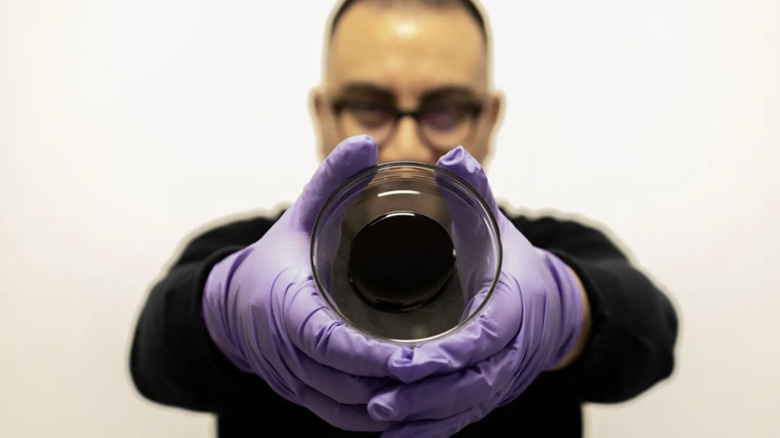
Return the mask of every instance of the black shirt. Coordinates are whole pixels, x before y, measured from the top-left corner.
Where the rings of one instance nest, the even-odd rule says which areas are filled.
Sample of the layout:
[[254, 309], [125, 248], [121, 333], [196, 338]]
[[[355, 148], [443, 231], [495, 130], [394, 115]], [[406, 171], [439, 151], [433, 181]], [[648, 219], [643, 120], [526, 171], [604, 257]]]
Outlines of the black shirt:
[[[671, 373], [677, 330], [677, 318], [673, 307], [665, 295], [621, 253], [603, 233], [575, 222], [547, 218], [531, 219], [522, 216], [509, 218], [534, 246], [553, 252], [577, 272], [586, 289], [592, 312], [591, 336], [587, 348], [577, 361], [565, 369], [540, 375], [521, 396], [459, 432], [456, 437], [519, 436], [526, 437], [582, 437], [581, 403], [586, 402], [618, 402], [634, 397]], [[154, 401], [191, 410], [217, 413], [219, 438], [274, 436], [275, 429], [294, 435], [325, 437], [377, 436], [378, 434], [347, 432], [336, 429], [307, 410], [278, 396], [257, 376], [238, 371], [218, 349], [209, 336], [202, 315], [203, 286], [212, 266], [228, 255], [260, 239], [277, 219], [271, 218], [254, 218], [215, 228], [192, 240], [170, 270], [153, 288], [138, 320], [130, 357], [132, 379], [140, 393]]]

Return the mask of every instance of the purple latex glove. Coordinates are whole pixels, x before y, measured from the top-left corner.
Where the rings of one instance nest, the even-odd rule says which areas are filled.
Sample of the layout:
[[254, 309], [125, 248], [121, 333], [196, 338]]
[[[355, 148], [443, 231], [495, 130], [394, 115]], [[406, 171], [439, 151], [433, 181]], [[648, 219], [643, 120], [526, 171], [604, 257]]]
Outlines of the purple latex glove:
[[502, 240], [503, 256], [501, 273], [494, 293], [480, 315], [462, 329], [445, 338], [420, 345], [391, 359], [389, 367], [392, 374], [406, 383], [389, 387], [382, 391], [369, 402], [368, 409], [373, 419], [395, 422], [382, 437], [426, 437], [449, 436], [471, 423], [481, 419], [494, 409], [517, 398], [541, 372], [553, 369], [577, 342], [582, 323], [583, 305], [577, 281], [563, 262], [549, 252], [534, 247], [498, 209], [482, 166], [460, 146], [441, 158], [438, 165], [452, 171], [470, 183], [485, 199], [497, 220]]
[[310, 410], [328, 422], [342, 429], [360, 431], [383, 431], [389, 424], [368, 417], [366, 404], [378, 391], [389, 384], [388, 359], [403, 354], [404, 347], [371, 339], [344, 324], [329, 309], [317, 291], [310, 266], [310, 238], [316, 215], [325, 201], [338, 185], [354, 174], [377, 163], [377, 146], [369, 136], [349, 138], [335, 148], [316, 172], [297, 200], [259, 241], [229, 256], [214, 266], [206, 283], [203, 299], [204, 318], [211, 337], [222, 352], [243, 372], [258, 374], [279, 395]]

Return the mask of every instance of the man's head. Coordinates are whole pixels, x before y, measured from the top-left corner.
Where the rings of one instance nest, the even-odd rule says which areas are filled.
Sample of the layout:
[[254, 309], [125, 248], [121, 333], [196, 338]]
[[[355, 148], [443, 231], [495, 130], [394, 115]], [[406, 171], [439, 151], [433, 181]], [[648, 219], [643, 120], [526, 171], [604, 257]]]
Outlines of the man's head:
[[327, 36], [322, 85], [312, 92], [314, 115], [319, 129], [322, 157], [326, 156], [341, 140], [352, 135], [370, 134], [379, 142], [379, 162], [402, 160], [420, 161], [432, 164], [451, 148], [462, 145], [481, 162], [487, 157], [501, 106], [501, 96], [491, 89], [489, 65], [489, 33], [483, 16], [469, 0], [348, 0], [341, 3], [332, 16]]

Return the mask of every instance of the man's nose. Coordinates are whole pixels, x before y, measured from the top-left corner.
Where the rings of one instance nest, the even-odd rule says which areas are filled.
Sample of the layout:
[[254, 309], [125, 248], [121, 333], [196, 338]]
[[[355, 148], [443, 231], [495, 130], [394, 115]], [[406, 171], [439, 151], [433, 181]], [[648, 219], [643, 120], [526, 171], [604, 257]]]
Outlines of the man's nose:
[[398, 122], [394, 135], [384, 144], [379, 149], [379, 163], [394, 161], [416, 161], [431, 164], [435, 164], [437, 158], [431, 149], [427, 147], [420, 137], [417, 122], [412, 116], [404, 116]]

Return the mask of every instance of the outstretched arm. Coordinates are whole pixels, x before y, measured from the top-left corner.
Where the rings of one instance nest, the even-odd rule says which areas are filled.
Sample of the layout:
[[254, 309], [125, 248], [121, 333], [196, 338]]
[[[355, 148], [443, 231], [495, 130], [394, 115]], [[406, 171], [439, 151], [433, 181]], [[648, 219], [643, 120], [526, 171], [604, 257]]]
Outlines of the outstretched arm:
[[132, 379], [140, 393], [154, 401], [193, 410], [215, 412], [226, 411], [235, 406], [245, 406], [251, 399], [259, 403], [264, 397], [276, 397], [259, 377], [239, 371], [217, 348], [209, 336], [203, 320], [201, 304], [205, 280], [213, 265], [228, 255], [258, 240], [274, 223], [268, 219], [255, 219], [236, 223], [207, 232], [191, 241], [170, 270], [152, 289], [138, 319], [130, 353], [130, 369]]
[[678, 327], [677, 315], [672, 304], [663, 291], [635, 266], [602, 232], [575, 222], [547, 218], [535, 220], [516, 218], [512, 222], [534, 245], [545, 248], [555, 254], [574, 270], [584, 286], [590, 309], [592, 323], [581, 354], [566, 367], [555, 372], [543, 373], [535, 384], [560, 392], [580, 401], [605, 402], [618, 402], [632, 398], [671, 374], [674, 364], [674, 350]]

